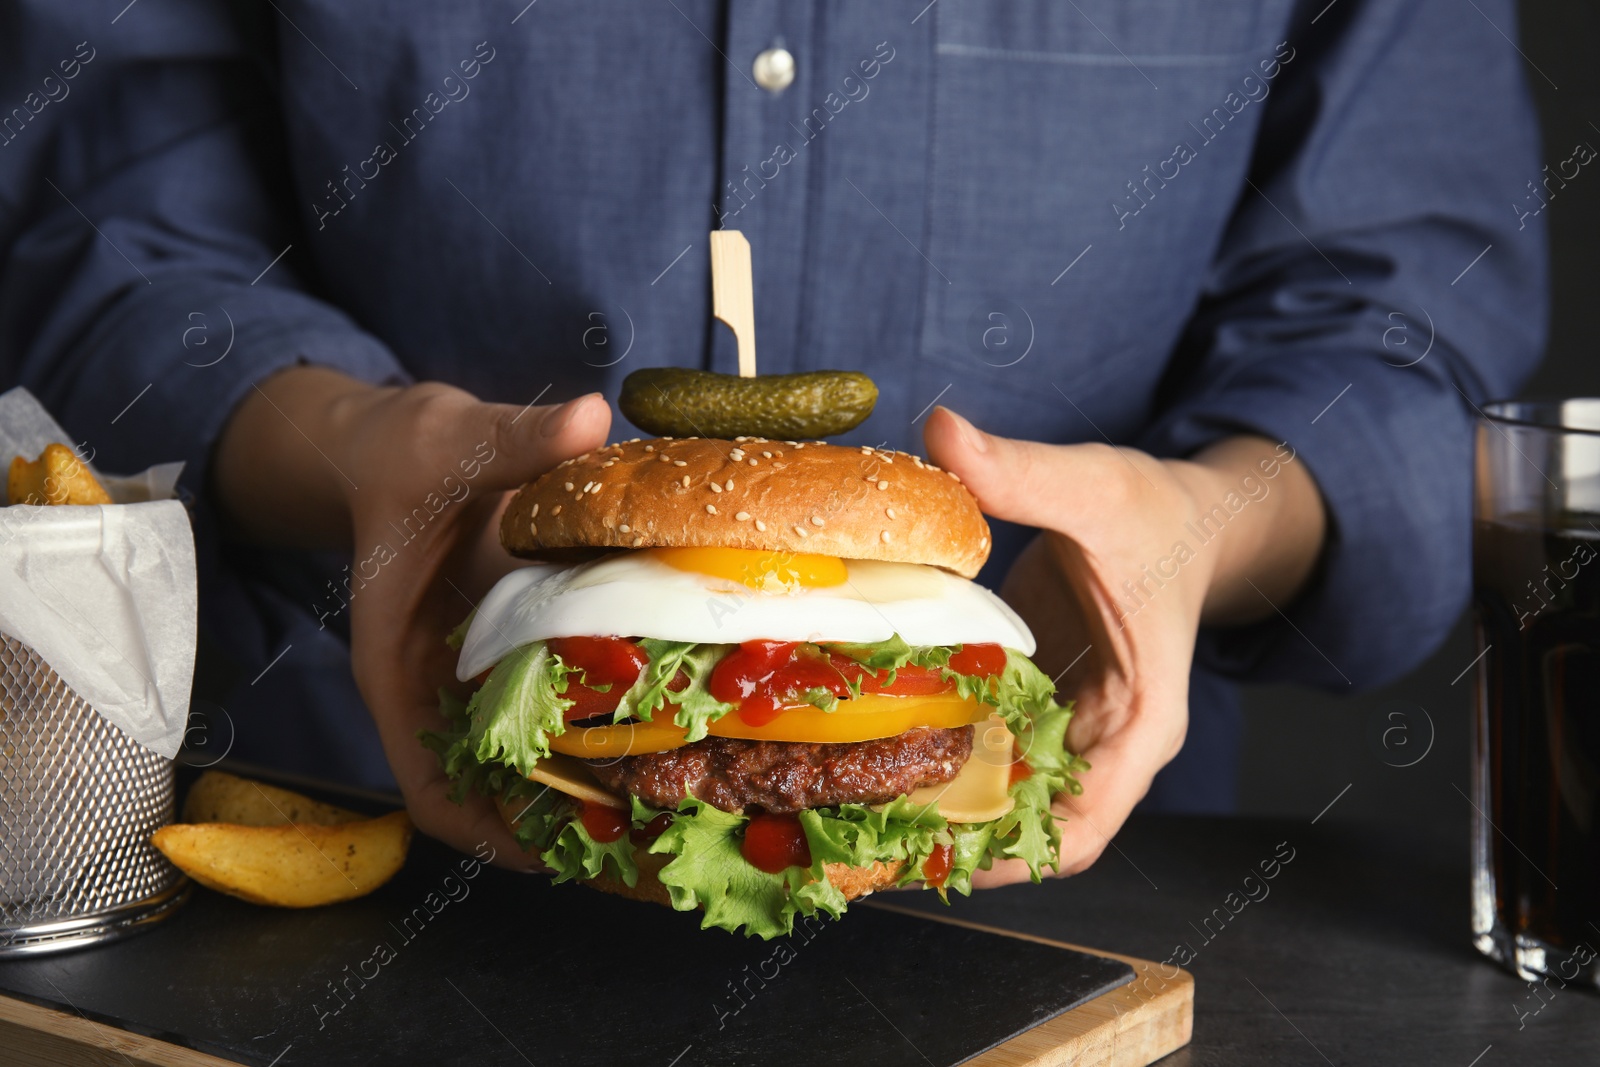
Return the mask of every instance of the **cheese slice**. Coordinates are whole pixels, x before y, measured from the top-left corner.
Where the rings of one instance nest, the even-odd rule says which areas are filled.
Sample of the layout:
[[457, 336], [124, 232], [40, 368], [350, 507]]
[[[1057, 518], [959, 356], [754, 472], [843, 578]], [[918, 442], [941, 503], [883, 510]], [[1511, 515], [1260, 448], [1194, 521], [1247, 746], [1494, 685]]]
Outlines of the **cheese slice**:
[[524, 777], [586, 802], [628, 811], [628, 803], [603, 789], [585, 765], [579, 759], [553, 752], [522, 773]]
[[974, 823], [991, 821], [1009, 813], [1016, 804], [1009, 794], [1011, 770], [1014, 759], [1014, 737], [1000, 716], [994, 715], [975, 725], [972, 754], [952, 782], [920, 787], [906, 796], [915, 804], [934, 805], [947, 822]]

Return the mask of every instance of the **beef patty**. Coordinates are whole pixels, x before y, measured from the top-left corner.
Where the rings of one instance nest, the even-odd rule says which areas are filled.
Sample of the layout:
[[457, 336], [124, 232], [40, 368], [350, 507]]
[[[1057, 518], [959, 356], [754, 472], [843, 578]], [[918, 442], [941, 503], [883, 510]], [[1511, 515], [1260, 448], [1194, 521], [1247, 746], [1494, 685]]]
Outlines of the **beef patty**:
[[688, 794], [725, 811], [736, 812], [750, 805], [778, 814], [845, 803], [877, 803], [891, 800], [920, 786], [948, 782], [955, 777], [972, 752], [973, 726], [951, 729], [917, 727], [894, 737], [847, 743], [816, 743], [765, 741], [712, 737], [672, 750], [605, 761], [587, 761], [596, 777], [613, 791], [626, 791], [657, 807], [672, 809]]

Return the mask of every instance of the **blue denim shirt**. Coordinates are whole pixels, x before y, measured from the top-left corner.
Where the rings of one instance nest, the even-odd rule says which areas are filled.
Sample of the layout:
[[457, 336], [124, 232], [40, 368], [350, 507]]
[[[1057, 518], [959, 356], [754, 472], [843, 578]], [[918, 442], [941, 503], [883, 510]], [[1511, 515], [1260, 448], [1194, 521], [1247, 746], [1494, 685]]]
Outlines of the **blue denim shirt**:
[[[1432, 650], [1466, 602], [1472, 405], [1513, 390], [1537, 359], [1546, 326], [1542, 207], [1561, 180], [1541, 159], [1510, 3], [1430, 0], [1138, 0], [676, 1], [645, 4], [288, 0], [266, 3], [22, 1], [0, 12], [0, 358], [6, 383], [27, 383], [113, 471], [181, 457], [200, 500], [204, 642], [238, 668], [227, 708], [235, 755], [381, 784], [388, 774], [353, 689], [340, 625], [318, 628], [314, 605], [336, 560], [236, 552], [221, 544], [205, 503], [206, 452], [251, 383], [297, 360], [323, 363], [371, 380], [443, 379], [499, 401], [561, 400], [654, 364], [733, 369], [730, 339], [709, 321], [707, 230], [735, 226], [751, 239], [762, 370], [854, 367], [881, 384], [879, 409], [846, 440], [920, 449], [920, 422], [936, 400], [995, 432], [1052, 442], [1109, 440], [1176, 457], [1238, 431], [1285, 441], [1316, 478], [1331, 514], [1329, 545], [1312, 588], [1261, 625], [1201, 634], [1189, 744], [1151, 794], [1161, 807], [1229, 808], [1239, 723], [1227, 678], [1290, 679], [1346, 692], [1396, 677]], [[779, 46], [795, 57], [793, 84], [773, 92], [756, 83], [754, 57]], [[1029, 531], [1002, 528], [985, 580], [996, 583]]]

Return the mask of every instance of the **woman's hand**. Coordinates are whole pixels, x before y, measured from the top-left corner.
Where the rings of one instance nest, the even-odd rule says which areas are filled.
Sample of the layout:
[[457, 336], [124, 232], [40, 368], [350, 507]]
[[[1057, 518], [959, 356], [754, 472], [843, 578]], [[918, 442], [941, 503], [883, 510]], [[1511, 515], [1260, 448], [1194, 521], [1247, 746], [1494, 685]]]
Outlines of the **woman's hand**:
[[[930, 457], [962, 478], [989, 515], [1042, 530], [1012, 567], [1001, 594], [1028, 622], [1040, 645], [1034, 661], [1056, 680], [1061, 699], [1076, 701], [1068, 746], [1091, 762], [1081, 797], [1059, 796], [1053, 806], [1063, 833], [1059, 874], [1077, 874], [1095, 861], [1147, 790], [1156, 772], [1179, 752], [1187, 730], [1189, 673], [1199, 624], [1249, 621], [1270, 614], [1303, 586], [1320, 552], [1325, 518], [1316, 485], [1288, 448], [1256, 437], [1227, 438], [1188, 461], [1160, 460], [1134, 450], [1097, 444], [1049, 445], [990, 436], [943, 407], [928, 419], [925, 433]], [[1015, 859], [974, 875], [974, 885], [993, 886], [1028, 879], [1027, 865]], [[1226, 504], [1230, 491], [1247, 504], [1235, 513]]]
[[430, 382], [401, 388], [371, 386], [325, 369], [301, 366], [269, 378], [235, 413], [219, 444], [212, 478], [234, 526], [261, 541], [310, 547], [354, 547], [350, 617], [353, 670], [414, 823], [424, 832], [469, 853], [487, 841], [501, 864], [531, 868], [536, 862], [519, 848], [489, 800], [475, 795], [459, 806], [447, 798], [449, 786], [436, 757], [417, 740], [419, 730], [439, 729], [438, 688], [454, 684], [455, 656], [443, 641], [499, 577], [516, 565], [498, 544], [498, 518], [511, 492], [561, 461], [604, 444], [610, 408], [595, 394], [545, 408], [485, 403], [458, 389]]

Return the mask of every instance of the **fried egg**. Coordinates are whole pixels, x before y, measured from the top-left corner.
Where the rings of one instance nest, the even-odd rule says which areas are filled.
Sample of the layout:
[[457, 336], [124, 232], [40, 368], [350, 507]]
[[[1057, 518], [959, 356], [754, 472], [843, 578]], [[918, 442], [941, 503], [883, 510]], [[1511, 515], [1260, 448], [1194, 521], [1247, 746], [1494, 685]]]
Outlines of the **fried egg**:
[[543, 639], [577, 636], [616, 636], [705, 643], [737, 643], [751, 640], [880, 642], [897, 635], [913, 646], [994, 643], [1031, 656], [1036, 641], [1022, 619], [989, 589], [931, 566], [746, 549], [665, 548], [624, 551], [578, 565], [534, 564], [505, 575], [480, 604], [469, 626], [456, 672], [463, 682], [487, 670], [517, 647]]

